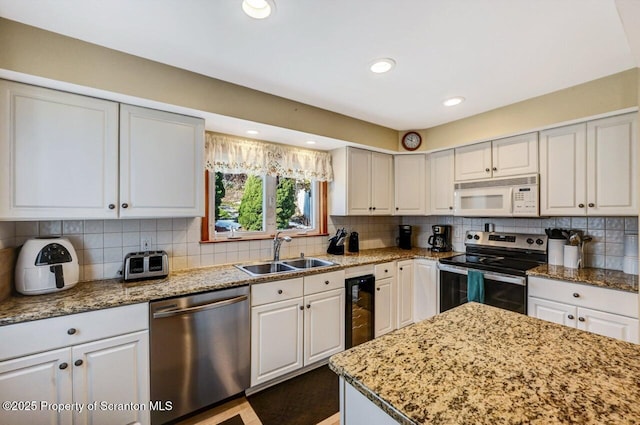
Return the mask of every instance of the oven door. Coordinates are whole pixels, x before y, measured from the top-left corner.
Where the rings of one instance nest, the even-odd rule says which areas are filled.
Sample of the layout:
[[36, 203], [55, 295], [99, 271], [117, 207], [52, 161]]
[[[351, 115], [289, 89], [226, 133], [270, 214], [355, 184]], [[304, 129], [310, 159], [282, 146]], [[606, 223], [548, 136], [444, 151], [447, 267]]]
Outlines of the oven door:
[[[519, 313], [526, 314], [527, 302], [527, 292], [526, 277], [490, 272], [483, 272], [485, 291], [485, 304]], [[451, 309], [467, 302], [467, 268], [444, 264], [440, 264], [440, 313]]]

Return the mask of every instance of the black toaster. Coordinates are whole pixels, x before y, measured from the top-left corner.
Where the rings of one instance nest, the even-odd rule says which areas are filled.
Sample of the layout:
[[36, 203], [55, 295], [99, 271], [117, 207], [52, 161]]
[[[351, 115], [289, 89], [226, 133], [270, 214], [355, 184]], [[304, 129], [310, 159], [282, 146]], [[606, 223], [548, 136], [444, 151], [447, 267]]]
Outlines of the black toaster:
[[123, 273], [125, 281], [166, 277], [169, 273], [168, 256], [165, 251], [147, 251], [143, 252], [133, 252], [126, 255], [124, 260]]

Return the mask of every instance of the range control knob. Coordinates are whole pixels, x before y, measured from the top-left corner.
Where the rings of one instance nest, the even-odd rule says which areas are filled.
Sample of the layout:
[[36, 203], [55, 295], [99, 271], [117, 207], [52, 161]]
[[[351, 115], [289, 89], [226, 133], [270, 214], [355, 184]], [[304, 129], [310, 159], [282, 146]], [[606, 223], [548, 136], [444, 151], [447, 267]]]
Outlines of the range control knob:
[[480, 238], [477, 234], [473, 236], [474, 240], [479, 240]]
[[526, 240], [527, 244], [531, 245], [532, 244], [534, 243], [534, 239], [530, 238], [527, 238]]
[[467, 237], [467, 239], [471, 239], [474, 237], [470, 234], [468, 234]]
[[537, 240], [536, 238], [536, 243], [537, 245], [541, 245], [545, 242], [541, 239], [539, 238]]

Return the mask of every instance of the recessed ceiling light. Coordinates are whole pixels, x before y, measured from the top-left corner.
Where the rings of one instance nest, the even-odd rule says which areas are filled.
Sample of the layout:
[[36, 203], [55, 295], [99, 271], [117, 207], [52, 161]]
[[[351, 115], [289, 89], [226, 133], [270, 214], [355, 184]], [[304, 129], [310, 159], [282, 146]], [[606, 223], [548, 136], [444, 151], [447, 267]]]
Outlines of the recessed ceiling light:
[[242, 4], [242, 8], [245, 13], [249, 16], [255, 19], [264, 19], [270, 16], [275, 9], [275, 3], [271, 0], [243, 0]]
[[464, 97], [456, 96], [458, 97], [453, 97], [446, 100], [442, 103], [446, 106], [454, 106], [459, 104], [463, 102], [465, 99]]
[[308, 140], [307, 142], [306, 140], [306, 144], [312, 145], [317, 143], [316, 142], [312, 140]]
[[259, 132], [255, 130], [247, 130], [246, 133], [249, 134], [253, 135], [257, 135]]
[[375, 73], [384, 73], [390, 71], [394, 67], [396, 63], [394, 59], [388, 58], [380, 58], [382, 59], [377, 59], [372, 62], [370, 66], [370, 70]]

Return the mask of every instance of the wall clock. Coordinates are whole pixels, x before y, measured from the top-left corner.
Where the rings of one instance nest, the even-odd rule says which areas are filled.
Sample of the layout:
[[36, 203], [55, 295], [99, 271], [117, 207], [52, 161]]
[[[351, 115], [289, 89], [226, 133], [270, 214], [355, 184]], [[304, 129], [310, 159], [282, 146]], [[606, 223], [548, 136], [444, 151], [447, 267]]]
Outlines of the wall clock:
[[420, 134], [416, 132], [407, 132], [402, 138], [402, 145], [406, 150], [413, 151], [419, 148], [422, 142]]

